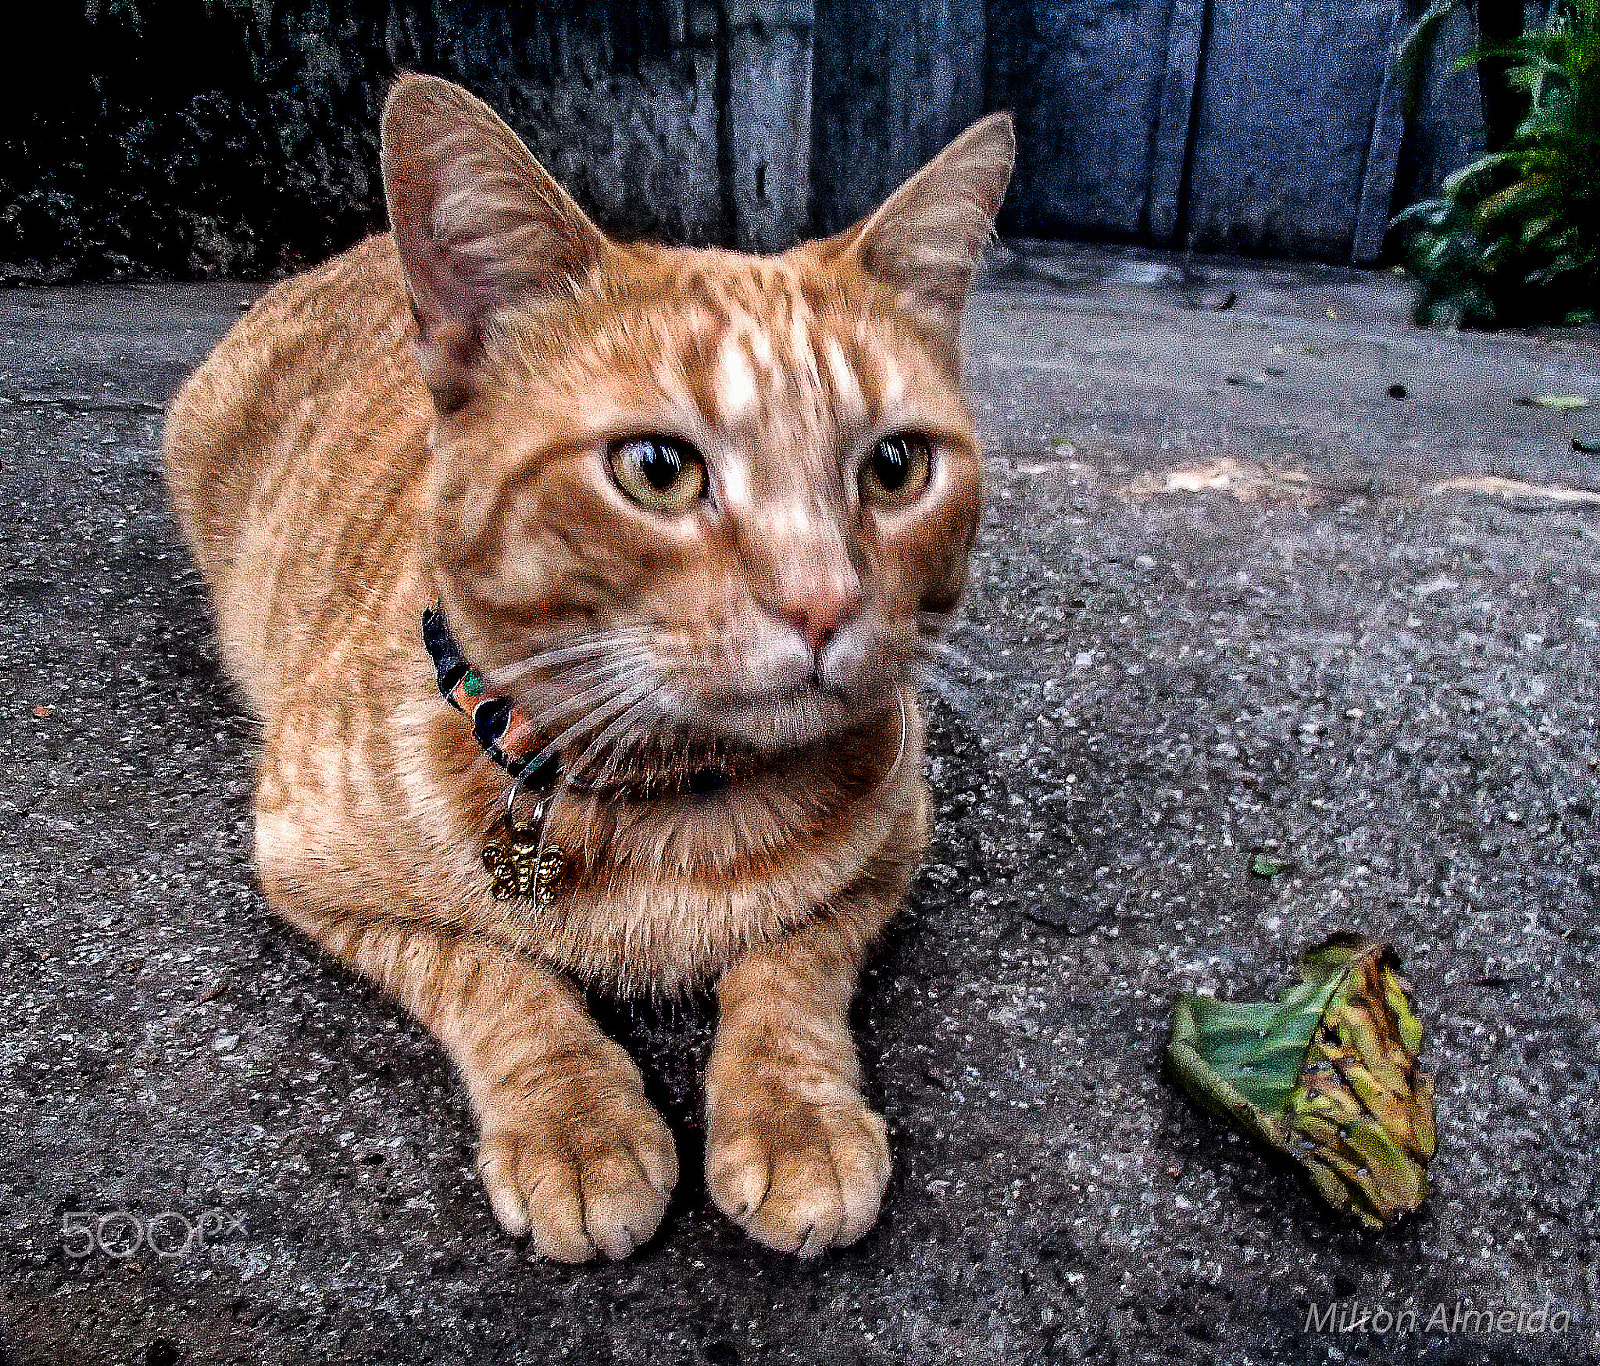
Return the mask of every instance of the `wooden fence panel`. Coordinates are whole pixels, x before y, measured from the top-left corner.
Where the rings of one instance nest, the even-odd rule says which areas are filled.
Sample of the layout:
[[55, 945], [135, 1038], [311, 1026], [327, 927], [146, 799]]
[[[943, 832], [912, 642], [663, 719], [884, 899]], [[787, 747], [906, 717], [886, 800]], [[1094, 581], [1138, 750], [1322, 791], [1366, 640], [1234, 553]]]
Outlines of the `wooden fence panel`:
[[982, 6], [956, 0], [817, 0], [813, 63], [811, 212], [815, 230], [826, 233], [842, 228], [868, 212], [982, 111], [986, 21]]
[[1019, 140], [1018, 173], [1007, 200], [1002, 230], [1029, 236], [1140, 239], [1148, 236], [1151, 171], [1167, 64], [1169, 26], [1175, 7], [1171, 0], [990, 0], [987, 103], [1016, 112]]

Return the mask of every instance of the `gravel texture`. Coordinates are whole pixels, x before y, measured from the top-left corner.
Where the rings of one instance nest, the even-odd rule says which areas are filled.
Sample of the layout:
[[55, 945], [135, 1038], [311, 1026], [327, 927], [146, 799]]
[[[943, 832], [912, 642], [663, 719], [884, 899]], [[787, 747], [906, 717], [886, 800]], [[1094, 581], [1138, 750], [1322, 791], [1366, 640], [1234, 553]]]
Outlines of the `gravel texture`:
[[[1408, 328], [1403, 282], [1330, 269], [1190, 262], [1135, 251], [1003, 250], [970, 324], [970, 381], [991, 453], [992, 498], [952, 683], [932, 707], [936, 834], [910, 905], [868, 974], [857, 1010], [871, 1093], [890, 1121], [897, 1161], [881, 1224], [858, 1246], [805, 1265], [758, 1249], [710, 1207], [699, 1172], [698, 1083], [712, 1016], [699, 997], [660, 1011], [600, 1008], [636, 1053], [680, 1139], [685, 1177], [660, 1235], [630, 1262], [575, 1269], [540, 1263], [496, 1230], [472, 1172], [468, 1108], [437, 1047], [405, 1016], [269, 918], [251, 880], [246, 820], [253, 732], [219, 674], [203, 593], [165, 510], [156, 462], [161, 405], [254, 290], [219, 284], [0, 293], [0, 664], [8, 679], [0, 726], [0, 1356], [21, 1363], [453, 1361], [680, 1363], [1594, 1361], [1600, 1315], [1596, 782], [1600, 772], [1600, 464], [1570, 445], [1588, 415], [1515, 404], [1536, 392], [1600, 396], [1600, 334], [1441, 336]], [[1440, 1101], [1435, 1190], [1419, 1217], [1377, 1236], [1329, 1214], [1294, 1174], [1189, 1107], [1161, 1070], [1173, 996], [1188, 989], [1258, 1000], [1291, 981], [1295, 949], [1338, 928], [1391, 937], [1415, 985]], [[1564, 1332], [1426, 1327], [1435, 1308], [1546, 1309]], [[1307, 1321], [1330, 1306], [1419, 1315], [1413, 1328], [1340, 1332]], [[1272, 879], [1246, 872], [1256, 850], [1290, 862]]]

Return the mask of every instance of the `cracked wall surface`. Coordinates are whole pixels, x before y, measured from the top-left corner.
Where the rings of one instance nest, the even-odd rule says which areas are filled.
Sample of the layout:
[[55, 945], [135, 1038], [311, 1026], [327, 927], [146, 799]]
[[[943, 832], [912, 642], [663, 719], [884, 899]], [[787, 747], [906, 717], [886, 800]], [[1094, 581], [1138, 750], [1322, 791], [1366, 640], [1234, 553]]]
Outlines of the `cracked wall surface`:
[[1287, 10], [1263, 0], [922, 0], [556, 1], [495, 7], [402, 4], [390, 0], [86, 0], [78, 5], [38, 6], [18, 20], [16, 50], [28, 53], [35, 78], [0, 93], [0, 283], [165, 275], [265, 276], [309, 265], [384, 225], [375, 136], [383, 98], [396, 72], [413, 69], [458, 79], [495, 106], [606, 229], [626, 237], [771, 250], [857, 220], [982, 111], [1008, 107], [1018, 119], [1020, 165], [999, 226], [1010, 236], [1098, 239], [1348, 261], [1378, 258], [1391, 212], [1432, 189], [1482, 142], [1475, 76], [1449, 68], [1471, 41], [1471, 21], [1458, 15], [1425, 68], [1422, 106], [1409, 117], [1386, 59], [1414, 11], [1413, 0], [1302, 0]]

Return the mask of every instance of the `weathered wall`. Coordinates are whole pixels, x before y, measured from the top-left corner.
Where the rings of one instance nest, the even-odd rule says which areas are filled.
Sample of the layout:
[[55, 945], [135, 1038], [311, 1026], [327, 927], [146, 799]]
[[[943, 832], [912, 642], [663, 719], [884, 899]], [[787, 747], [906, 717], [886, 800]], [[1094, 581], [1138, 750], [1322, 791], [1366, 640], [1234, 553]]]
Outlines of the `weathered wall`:
[[804, 234], [808, 218], [813, 75], [813, 0], [729, 0], [721, 9], [728, 73], [726, 97], [720, 104], [729, 213], [722, 238], [748, 250], [784, 249]]
[[1208, 37], [1201, 60], [1183, 242], [1203, 250], [1256, 251], [1289, 256], [1343, 254], [1353, 245], [1364, 173], [1389, 50], [1397, 35], [1394, 0], [1304, 0], [1292, 5], [1251, 0], [1213, 0]]
[[551, 0], [538, 4], [420, 5], [374, 0], [100, 0], [85, 7], [43, 6], [16, 47], [55, 67], [6, 115], [0, 143], [0, 272], [14, 277], [112, 274], [146, 267], [182, 274], [265, 272], [321, 257], [383, 222], [375, 130], [386, 90], [400, 69], [431, 72], [462, 81], [494, 106], [605, 227], [621, 234], [684, 242], [776, 245], [795, 237], [807, 220], [810, 6], [793, 4]]
[[957, 0], [817, 0], [814, 47], [811, 207], [813, 226], [823, 232], [836, 230], [862, 217], [984, 110], [985, 15], [982, 6]]
[[1043, 237], [1090, 235], [1129, 239], [1146, 237], [1152, 142], [1166, 60], [1171, 0], [993, 0], [989, 7], [992, 24], [988, 56], [989, 95], [995, 105], [1016, 111], [1020, 167], [1007, 203], [1006, 223], [1011, 231]]
[[[910, 0], [821, 1], [817, 10], [818, 105], [811, 198], [814, 227], [825, 232], [841, 227], [981, 108], [1009, 108], [1017, 115], [1020, 163], [1000, 223], [1002, 232], [1041, 237], [1089, 237], [1189, 248], [1367, 261], [1381, 254], [1391, 213], [1436, 186], [1482, 140], [1475, 73], [1450, 70], [1473, 26], [1465, 11], [1448, 26], [1426, 72], [1424, 105], [1408, 123], [1401, 91], [1388, 70], [1392, 48], [1423, 8], [1424, 0], [989, 0], [981, 9]], [[938, 62], [941, 52], [959, 52], [968, 72], [983, 66], [981, 90], [949, 77]]]
[[403, 4], [396, 0], [83, 0], [79, 6], [37, 5], [18, 19], [11, 50], [27, 54], [37, 80], [0, 87], [0, 280], [112, 275], [142, 272], [263, 274], [320, 258], [382, 223], [375, 128], [388, 83], [404, 68], [462, 80], [496, 107], [605, 227], [622, 235], [770, 249], [856, 220], [983, 109], [1007, 107], [1017, 114], [1020, 160], [1001, 231], [1340, 259], [1376, 257], [1392, 209], [1429, 190], [1482, 144], [1476, 76], [1449, 68], [1472, 34], [1464, 13], [1447, 29], [1426, 73], [1422, 110], [1408, 122], [1384, 67], [1393, 41], [1422, 0], [678, 0], [553, 0], [500, 4]]
[[1479, 83], [1474, 69], [1457, 70], [1457, 62], [1476, 45], [1478, 38], [1471, 13], [1464, 9], [1456, 12], [1440, 31], [1421, 72], [1416, 93], [1417, 106], [1408, 123], [1397, 172], [1396, 204], [1408, 204], [1435, 194], [1444, 178], [1484, 154], [1486, 148]]

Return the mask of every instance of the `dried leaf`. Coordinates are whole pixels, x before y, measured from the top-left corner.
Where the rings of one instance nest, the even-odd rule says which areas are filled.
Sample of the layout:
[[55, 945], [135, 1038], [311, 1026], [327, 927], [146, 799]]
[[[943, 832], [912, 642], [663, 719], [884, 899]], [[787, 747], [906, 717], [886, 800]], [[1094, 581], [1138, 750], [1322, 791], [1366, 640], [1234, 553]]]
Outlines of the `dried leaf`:
[[1416, 1209], [1428, 1192], [1425, 1169], [1436, 1143], [1432, 1079], [1415, 1068], [1423, 1034], [1389, 945], [1345, 933], [1334, 936], [1300, 955], [1301, 982], [1275, 1002], [1239, 1004], [1189, 994], [1178, 998], [1167, 1059], [1180, 1084], [1203, 1107], [1300, 1163], [1324, 1200], [1377, 1227]]

